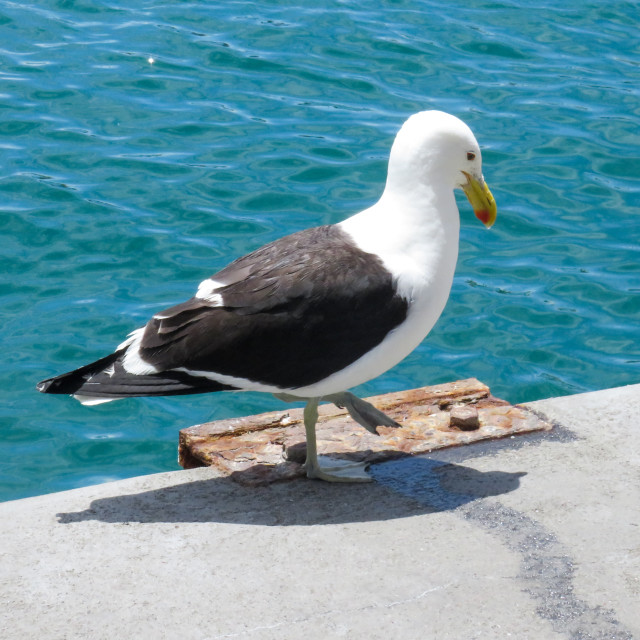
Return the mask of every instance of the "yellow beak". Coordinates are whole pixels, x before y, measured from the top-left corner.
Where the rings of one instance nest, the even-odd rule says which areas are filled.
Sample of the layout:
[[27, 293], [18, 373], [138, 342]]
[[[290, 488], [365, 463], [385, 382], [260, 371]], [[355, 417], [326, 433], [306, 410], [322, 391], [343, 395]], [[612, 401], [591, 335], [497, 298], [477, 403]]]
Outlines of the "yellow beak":
[[492, 194], [487, 185], [482, 178], [479, 180], [463, 170], [463, 173], [467, 179], [467, 183], [462, 187], [472, 207], [477, 218], [489, 229], [494, 223], [497, 216], [497, 207]]

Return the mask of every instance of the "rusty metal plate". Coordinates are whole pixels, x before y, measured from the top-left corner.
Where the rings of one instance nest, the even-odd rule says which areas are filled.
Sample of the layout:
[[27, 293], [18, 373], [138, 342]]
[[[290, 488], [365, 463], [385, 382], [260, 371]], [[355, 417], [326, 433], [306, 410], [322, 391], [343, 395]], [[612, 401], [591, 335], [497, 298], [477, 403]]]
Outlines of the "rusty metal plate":
[[[345, 410], [330, 404], [322, 405], [316, 429], [319, 454], [358, 461], [377, 462], [403, 456], [430, 452], [437, 449], [542, 430], [550, 430], [551, 426], [523, 407], [515, 406], [492, 396], [487, 386], [473, 378], [455, 382], [375, 396], [366, 399], [401, 424], [401, 428], [378, 427], [379, 436], [372, 435], [354, 422]], [[305, 433], [301, 408], [205, 423], [181, 430], [179, 442], [179, 462], [185, 468], [213, 466], [243, 484], [254, 485], [304, 476], [302, 465], [306, 454]]]

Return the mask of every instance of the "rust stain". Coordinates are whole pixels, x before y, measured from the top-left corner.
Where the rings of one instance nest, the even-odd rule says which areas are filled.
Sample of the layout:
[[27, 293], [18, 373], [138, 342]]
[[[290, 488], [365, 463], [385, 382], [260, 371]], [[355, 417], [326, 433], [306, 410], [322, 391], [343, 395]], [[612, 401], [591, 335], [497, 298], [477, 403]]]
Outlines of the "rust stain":
[[[496, 439], [518, 434], [551, 429], [550, 425], [522, 407], [512, 405], [492, 396], [487, 386], [473, 378], [455, 382], [375, 396], [366, 399], [401, 424], [401, 428], [379, 427], [379, 437], [369, 433], [354, 422], [345, 410], [331, 404], [321, 405], [316, 429], [319, 454], [360, 461], [378, 462], [401, 456], [425, 453], [442, 448], [462, 445], [488, 439]], [[302, 409], [292, 409], [200, 424], [180, 431], [179, 448], [179, 462], [185, 468], [213, 466], [243, 484], [254, 485], [289, 479], [304, 475], [303, 465], [306, 449]]]

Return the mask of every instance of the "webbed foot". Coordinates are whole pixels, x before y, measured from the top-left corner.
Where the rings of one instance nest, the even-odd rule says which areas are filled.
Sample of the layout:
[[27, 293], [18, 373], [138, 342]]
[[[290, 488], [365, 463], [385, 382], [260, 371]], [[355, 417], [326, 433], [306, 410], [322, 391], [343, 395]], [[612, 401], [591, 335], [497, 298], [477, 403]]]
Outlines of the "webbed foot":
[[361, 399], [349, 392], [344, 392], [323, 397], [340, 407], [346, 408], [351, 417], [359, 424], [373, 434], [378, 435], [377, 427], [384, 426], [397, 428], [402, 426], [368, 402]]
[[327, 456], [317, 456], [314, 464], [308, 459], [305, 465], [306, 474], [308, 478], [312, 478], [324, 480], [330, 482], [372, 482], [373, 478], [365, 471], [369, 463], [356, 462], [332, 458]]

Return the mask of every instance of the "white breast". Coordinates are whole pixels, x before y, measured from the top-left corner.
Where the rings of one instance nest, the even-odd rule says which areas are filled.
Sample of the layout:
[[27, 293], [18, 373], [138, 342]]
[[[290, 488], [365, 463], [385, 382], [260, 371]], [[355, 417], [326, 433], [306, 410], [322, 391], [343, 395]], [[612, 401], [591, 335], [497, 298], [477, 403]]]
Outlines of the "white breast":
[[410, 304], [407, 319], [395, 329], [375, 348], [344, 369], [315, 384], [294, 390], [291, 394], [303, 397], [320, 396], [339, 392], [375, 378], [400, 362], [420, 344], [438, 320], [447, 302], [457, 262], [459, 235], [459, 214], [452, 193], [447, 202], [438, 202], [438, 215], [428, 215], [435, 203], [431, 202], [408, 208], [401, 214], [392, 215], [383, 199], [375, 206], [344, 221], [339, 226], [350, 235], [360, 249], [378, 256], [392, 275], [398, 291]]

